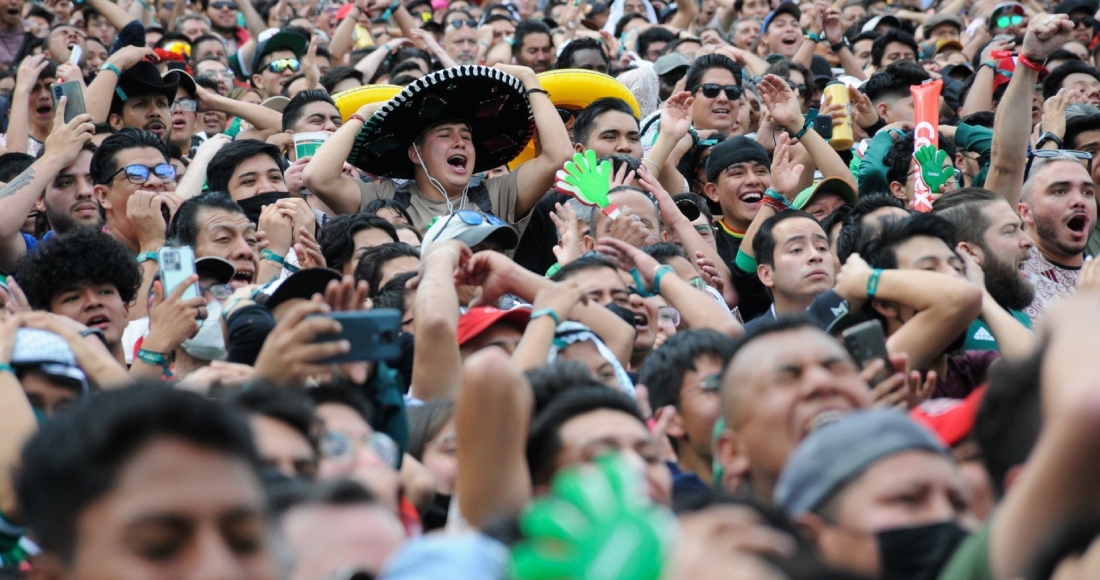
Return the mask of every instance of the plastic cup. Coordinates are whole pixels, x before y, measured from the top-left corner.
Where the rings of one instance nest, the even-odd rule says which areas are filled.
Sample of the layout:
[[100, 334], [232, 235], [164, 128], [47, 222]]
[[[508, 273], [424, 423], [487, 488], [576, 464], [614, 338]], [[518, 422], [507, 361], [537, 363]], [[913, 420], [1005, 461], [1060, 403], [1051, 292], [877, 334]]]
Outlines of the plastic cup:
[[304, 157], [315, 155], [320, 146], [330, 137], [331, 133], [326, 131], [315, 132], [295, 133], [294, 140], [296, 158], [300, 159]]

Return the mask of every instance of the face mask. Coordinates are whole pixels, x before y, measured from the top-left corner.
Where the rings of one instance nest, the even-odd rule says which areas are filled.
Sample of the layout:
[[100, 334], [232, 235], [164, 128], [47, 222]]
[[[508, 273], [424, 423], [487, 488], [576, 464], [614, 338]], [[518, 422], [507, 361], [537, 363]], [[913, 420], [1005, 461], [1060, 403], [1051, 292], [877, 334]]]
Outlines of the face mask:
[[612, 302], [607, 305], [606, 308], [617, 315], [626, 322], [633, 328], [635, 324], [635, 315], [633, 311], [629, 309]]
[[955, 550], [968, 533], [953, 521], [931, 524], [886, 530], [876, 534], [881, 563], [881, 577], [887, 579], [910, 580], [934, 580], [953, 554]]
[[186, 353], [195, 358], [206, 361], [223, 360], [227, 357], [227, 352], [221, 326], [219, 322], [222, 309], [220, 302], [214, 301], [207, 305], [208, 314], [199, 331], [194, 337], [183, 342], [181, 346]]
[[281, 199], [286, 199], [290, 197], [289, 193], [285, 192], [271, 192], [273, 193], [260, 194], [237, 202], [248, 218], [251, 223], [257, 224], [263, 207], [273, 203]]

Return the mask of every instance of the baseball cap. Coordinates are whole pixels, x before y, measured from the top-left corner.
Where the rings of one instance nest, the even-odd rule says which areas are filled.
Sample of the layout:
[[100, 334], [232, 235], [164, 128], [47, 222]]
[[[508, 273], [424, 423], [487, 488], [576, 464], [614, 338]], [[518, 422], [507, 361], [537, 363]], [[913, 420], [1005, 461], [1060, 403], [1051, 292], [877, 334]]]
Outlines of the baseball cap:
[[261, 60], [264, 56], [278, 50], [291, 50], [299, 60], [305, 52], [309, 44], [309, 39], [296, 32], [279, 30], [266, 39], [259, 42], [251, 63], [251, 72], [258, 72]]
[[792, 204], [794, 208], [800, 210], [811, 203], [814, 198], [820, 194], [829, 193], [833, 193], [838, 195], [846, 202], [855, 204], [857, 196], [855, 191], [848, 182], [839, 177], [830, 177], [823, 180], [815, 186], [804, 190], [796, 196]]
[[215, 279], [218, 284], [228, 284], [232, 280], [236, 273], [236, 268], [232, 263], [222, 258], [213, 256], [207, 256], [195, 260], [195, 269], [200, 278], [207, 277]]
[[947, 455], [947, 450], [933, 434], [901, 412], [885, 409], [874, 409], [850, 413], [813, 431], [801, 442], [788, 459], [779, 477], [774, 496], [775, 503], [791, 515], [809, 512], [819, 507], [841, 487], [854, 479], [879, 460], [905, 451], [918, 450]]
[[990, 29], [995, 28], [998, 17], [1005, 15], [1018, 15], [1022, 16], [1026, 15], [1025, 9], [1023, 5], [1017, 2], [1002, 2], [994, 7], [988, 20], [987, 24]]
[[870, 32], [875, 31], [880, 24], [886, 24], [893, 28], [901, 28], [901, 21], [896, 16], [890, 15], [881, 15], [875, 17], [870, 20], [861, 28], [861, 32]]
[[672, 52], [661, 56], [655, 61], [653, 68], [657, 75], [664, 75], [679, 68], [687, 69], [690, 65], [686, 57], [676, 52]]
[[287, 97], [279, 95], [269, 97], [261, 102], [261, 106], [279, 113], [283, 112], [291, 100]]
[[812, 56], [810, 69], [812, 74], [814, 83], [821, 87], [833, 80], [832, 70], [827, 60], [820, 55], [814, 54]]
[[499, 243], [506, 250], [514, 249], [519, 244], [519, 236], [516, 230], [495, 215], [469, 210], [458, 210], [450, 214], [436, 217], [425, 233], [421, 249], [421, 257], [427, 257], [429, 248], [435, 243], [454, 239], [462, 242], [471, 248], [490, 239]]
[[291, 299], [299, 298], [308, 300], [312, 298], [314, 294], [323, 293], [330, 281], [338, 281], [342, 278], [339, 272], [325, 268], [307, 268], [299, 271], [287, 277], [273, 281], [262, 287], [258, 298], [263, 297], [262, 304], [272, 311], [278, 306]]
[[936, 42], [932, 54], [933, 56], [950, 49], [963, 50], [964, 47], [960, 41], [951, 39], [941, 39]]
[[505, 310], [489, 306], [471, 308], [459, 318], [457, 330], [457, 339], [459, 347], [479, 335], [493, 325], [502, 321], [511, 323], [522, 331], [526, 326], [529, 320], [531, 312], [529, 308], [523, 307]]
[[11, 365], [17, 369], [33, 369], [72, 384], [82, 392], [87, 392], [88, 387], [85, 373], [78, 366], [71, 348], [61, 336], [45, 330], [30, 328], [18, 328], [15, 343], [11, 357]]
[[977, 413], [988, 387], [984, 385], [972, 391], [965, 399], [938, 398], [928, 400], [910, 412], [910, 417], [915, 421], [925, 426], [937, 435], [945, 446], [953, 446], [963, 440], [970, 432], [974, 426]]
[[781, 14], [791, 14], [797, 21], [801, 19], [801, 11], [797, 4], [793, 2], [788, 1], [782, 3], [766, 16], [763, 21], [761, 31], [762, 33], [766, 32], [771, 23], [775, 17]]

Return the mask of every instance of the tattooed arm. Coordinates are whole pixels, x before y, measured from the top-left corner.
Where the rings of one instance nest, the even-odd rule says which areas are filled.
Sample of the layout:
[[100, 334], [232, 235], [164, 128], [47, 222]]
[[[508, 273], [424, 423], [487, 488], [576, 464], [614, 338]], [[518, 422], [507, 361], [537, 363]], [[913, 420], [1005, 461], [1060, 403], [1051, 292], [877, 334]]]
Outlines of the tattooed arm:
[[459, 304], [455, 281], [455, 273], [466, 264], [471, 255], [470, 249], [460, 242], [453, 240], [435, 244], [422, 263], [413, 311], [415, 331], [414, 362], [411, 383], [411, 393], [415, 398], [426, 401], [455, 398], [462, 383], [462, 366], [457, 337], [457, 330], [459, 315]]

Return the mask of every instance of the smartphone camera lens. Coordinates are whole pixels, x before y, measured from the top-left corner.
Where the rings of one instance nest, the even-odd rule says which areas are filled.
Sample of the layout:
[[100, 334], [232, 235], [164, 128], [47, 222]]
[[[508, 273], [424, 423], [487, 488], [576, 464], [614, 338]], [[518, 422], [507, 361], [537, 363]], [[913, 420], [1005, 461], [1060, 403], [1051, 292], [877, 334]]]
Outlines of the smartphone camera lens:
[[388, 330], [380, 333], [380, 341], [384, 344], [390, 344], [394, 342], [396, 338], [394, 333]]

